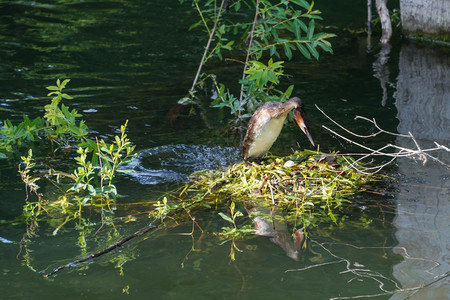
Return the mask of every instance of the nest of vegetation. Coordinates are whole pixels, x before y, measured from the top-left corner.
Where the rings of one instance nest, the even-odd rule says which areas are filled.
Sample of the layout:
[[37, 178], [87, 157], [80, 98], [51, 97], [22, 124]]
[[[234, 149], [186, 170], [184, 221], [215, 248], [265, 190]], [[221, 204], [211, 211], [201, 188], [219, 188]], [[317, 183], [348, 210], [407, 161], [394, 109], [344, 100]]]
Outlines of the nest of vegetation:
[[383, 176], [379, 174], [365, 174], [357, 170], [363, 166], [350, 157], [333, 154], [327, 154], [305, 150], [286, 157], [269, 157], [260, 163], [254, 163], [250, 164], [243, 162], [232, 166], [226, 170], [213, 172], [209, 170], [197, 172], [192, 175], [192, 182], [187, 191], [205, 199], [220, 201], [228, 201], [248, 203], [269, 206], [275, 205], [286, 210], [288, 219], [293, 217], [297, 222], [299, 217], [304, 225], [309, 225], [312, 216], [321, 217], [325, 216], [336, 222], [335, 214], [349, 204], [351, 196], [359, 192], [367, 190]]

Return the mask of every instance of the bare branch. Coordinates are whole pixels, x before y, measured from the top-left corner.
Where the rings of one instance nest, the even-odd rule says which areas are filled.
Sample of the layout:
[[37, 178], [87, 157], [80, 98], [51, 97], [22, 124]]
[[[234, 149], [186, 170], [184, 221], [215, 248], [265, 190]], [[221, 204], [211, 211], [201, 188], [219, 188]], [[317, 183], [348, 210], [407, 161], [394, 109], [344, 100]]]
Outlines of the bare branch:
[[[415, 138], [410, 132], [406, 135], [387, 131], [381, 128], [377, 123], [375, 119], [370, 119], [360, 116], [356, 116], [355, 119], [361, 119], [373, 124], [378, 131], [376, 133], [369, 135], [360, 135], [349, 130], [331, 118], [316, 105], [316, 107], [324, 116], [341, 129], [352, 136], [359, 138], [369, 138], [377, 136], [381, 133], [404, 138], [409, 138], [414, 144], [417, 149], [411, 149], [391, 144], [388, 144], [378, 149], [373, 149], [370, 147], [366, 146], [340, 134], [324, 125], [322, 127], [341, 139], [368, 151], [371, 153], [367, 153], [351, 154], [352, 155], [361, 155], [362, 157], [350, 164], [350, 167], [354, 168], [363, 173], [370, 170], [376, 170], [369, 173], [374, 173], [378, 172], [383, 168], [391, 163], [400, 157], [404, 157], [416, 159], [422, 161], [424, 165], [429, 159], [438, 163], [450, 169], [450, 164], [444, 162], [429, 153], [437, 151], [443, 151], [450, 152], [449, 148], [434, 142], [436, 147], [425, 149], [421, 147]], [[368, 158], [373, 156], [383, 156], [392, 158], [389, 161], [380, 165], [367, 168], [357, 165], [357, 163], [363, 159]], [[388, 148], [392, 148], [392, 152], [389, 152]], [[350, 154], [340, 154], [345, 156]]]
[[211, 42], [213, 39], [217, 26], [217, 25], [220, 20], [223, 11], [223, 7], [226, 0], [222, 0], [217, 16], [212, 29], [210, 33], [210, 35], [202, 57], [195, 77], [192, 86], [190, 90], [191, 92], [194, 91], [196, 85], [206, 58]]
[[[254, 34], [255, 27], [258, 19], [259, 7], [259, 0], [256, 0], [255, 11], [254, 19], [252, 25], [252, 27], [249, 34], [249, 42], [247, 50], [246, 60], [245, 60], [243, 72], [242, 76], [242, 80], [244, 80], [246, 75], [245, 72], [247, 70], [249, 58], [250, 58], [250, 48], [252, 47]], [[239, 100], [240, 104], [243, 100], [244, 96], [244, 84], [241, 84], [241, 88]]]

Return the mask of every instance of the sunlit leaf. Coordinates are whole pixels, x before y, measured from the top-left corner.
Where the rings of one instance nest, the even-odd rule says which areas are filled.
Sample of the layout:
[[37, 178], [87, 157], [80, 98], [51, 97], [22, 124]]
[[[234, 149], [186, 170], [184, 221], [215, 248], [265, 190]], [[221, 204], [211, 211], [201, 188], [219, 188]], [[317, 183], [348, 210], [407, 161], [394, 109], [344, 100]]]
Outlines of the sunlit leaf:
[[62, 93], [61, 96], [62, 98], [69, 99], [69, 100], [74, 98], [69, 95], [65, 93]]

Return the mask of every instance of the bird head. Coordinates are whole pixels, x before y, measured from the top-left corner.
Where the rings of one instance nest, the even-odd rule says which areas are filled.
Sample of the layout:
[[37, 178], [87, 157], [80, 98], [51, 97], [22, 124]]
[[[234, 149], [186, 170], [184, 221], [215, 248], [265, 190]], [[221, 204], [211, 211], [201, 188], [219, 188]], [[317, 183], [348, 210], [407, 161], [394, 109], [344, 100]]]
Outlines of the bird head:
[[309, 140], [312, 145], [315, 146], [314, 142], [311, 135], [309, 131], [309, 127], [308, 127], [306, 114], [301, 101], [299, 98], [295, 97], [296, 103], [297, 104], [293, 111], [295, 119], [297, 123], [300, 128], [305, 134]]

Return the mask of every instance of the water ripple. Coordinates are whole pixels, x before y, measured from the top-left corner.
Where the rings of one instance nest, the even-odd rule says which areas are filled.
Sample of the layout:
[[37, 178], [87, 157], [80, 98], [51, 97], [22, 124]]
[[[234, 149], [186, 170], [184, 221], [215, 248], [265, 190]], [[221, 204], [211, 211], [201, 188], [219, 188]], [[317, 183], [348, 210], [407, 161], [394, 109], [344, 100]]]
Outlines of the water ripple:
[[219, 169], [217, 168], [228, 166], [241, 160], [238, 149], [231, 147], [225, 147], [219, 146], [211, 147], [204, 145], [191, 145], [180, 144], [176, 145], [170, 145], [162, 146], [141, 151], [138, 155], [134, 157], [127, 167], [135, 171], [129, 174], [133, 179], [143, 184], [158, 184], [172, 182], [180, 182], [186, 180], [191, 173], [199, 170], [208, 169]]

